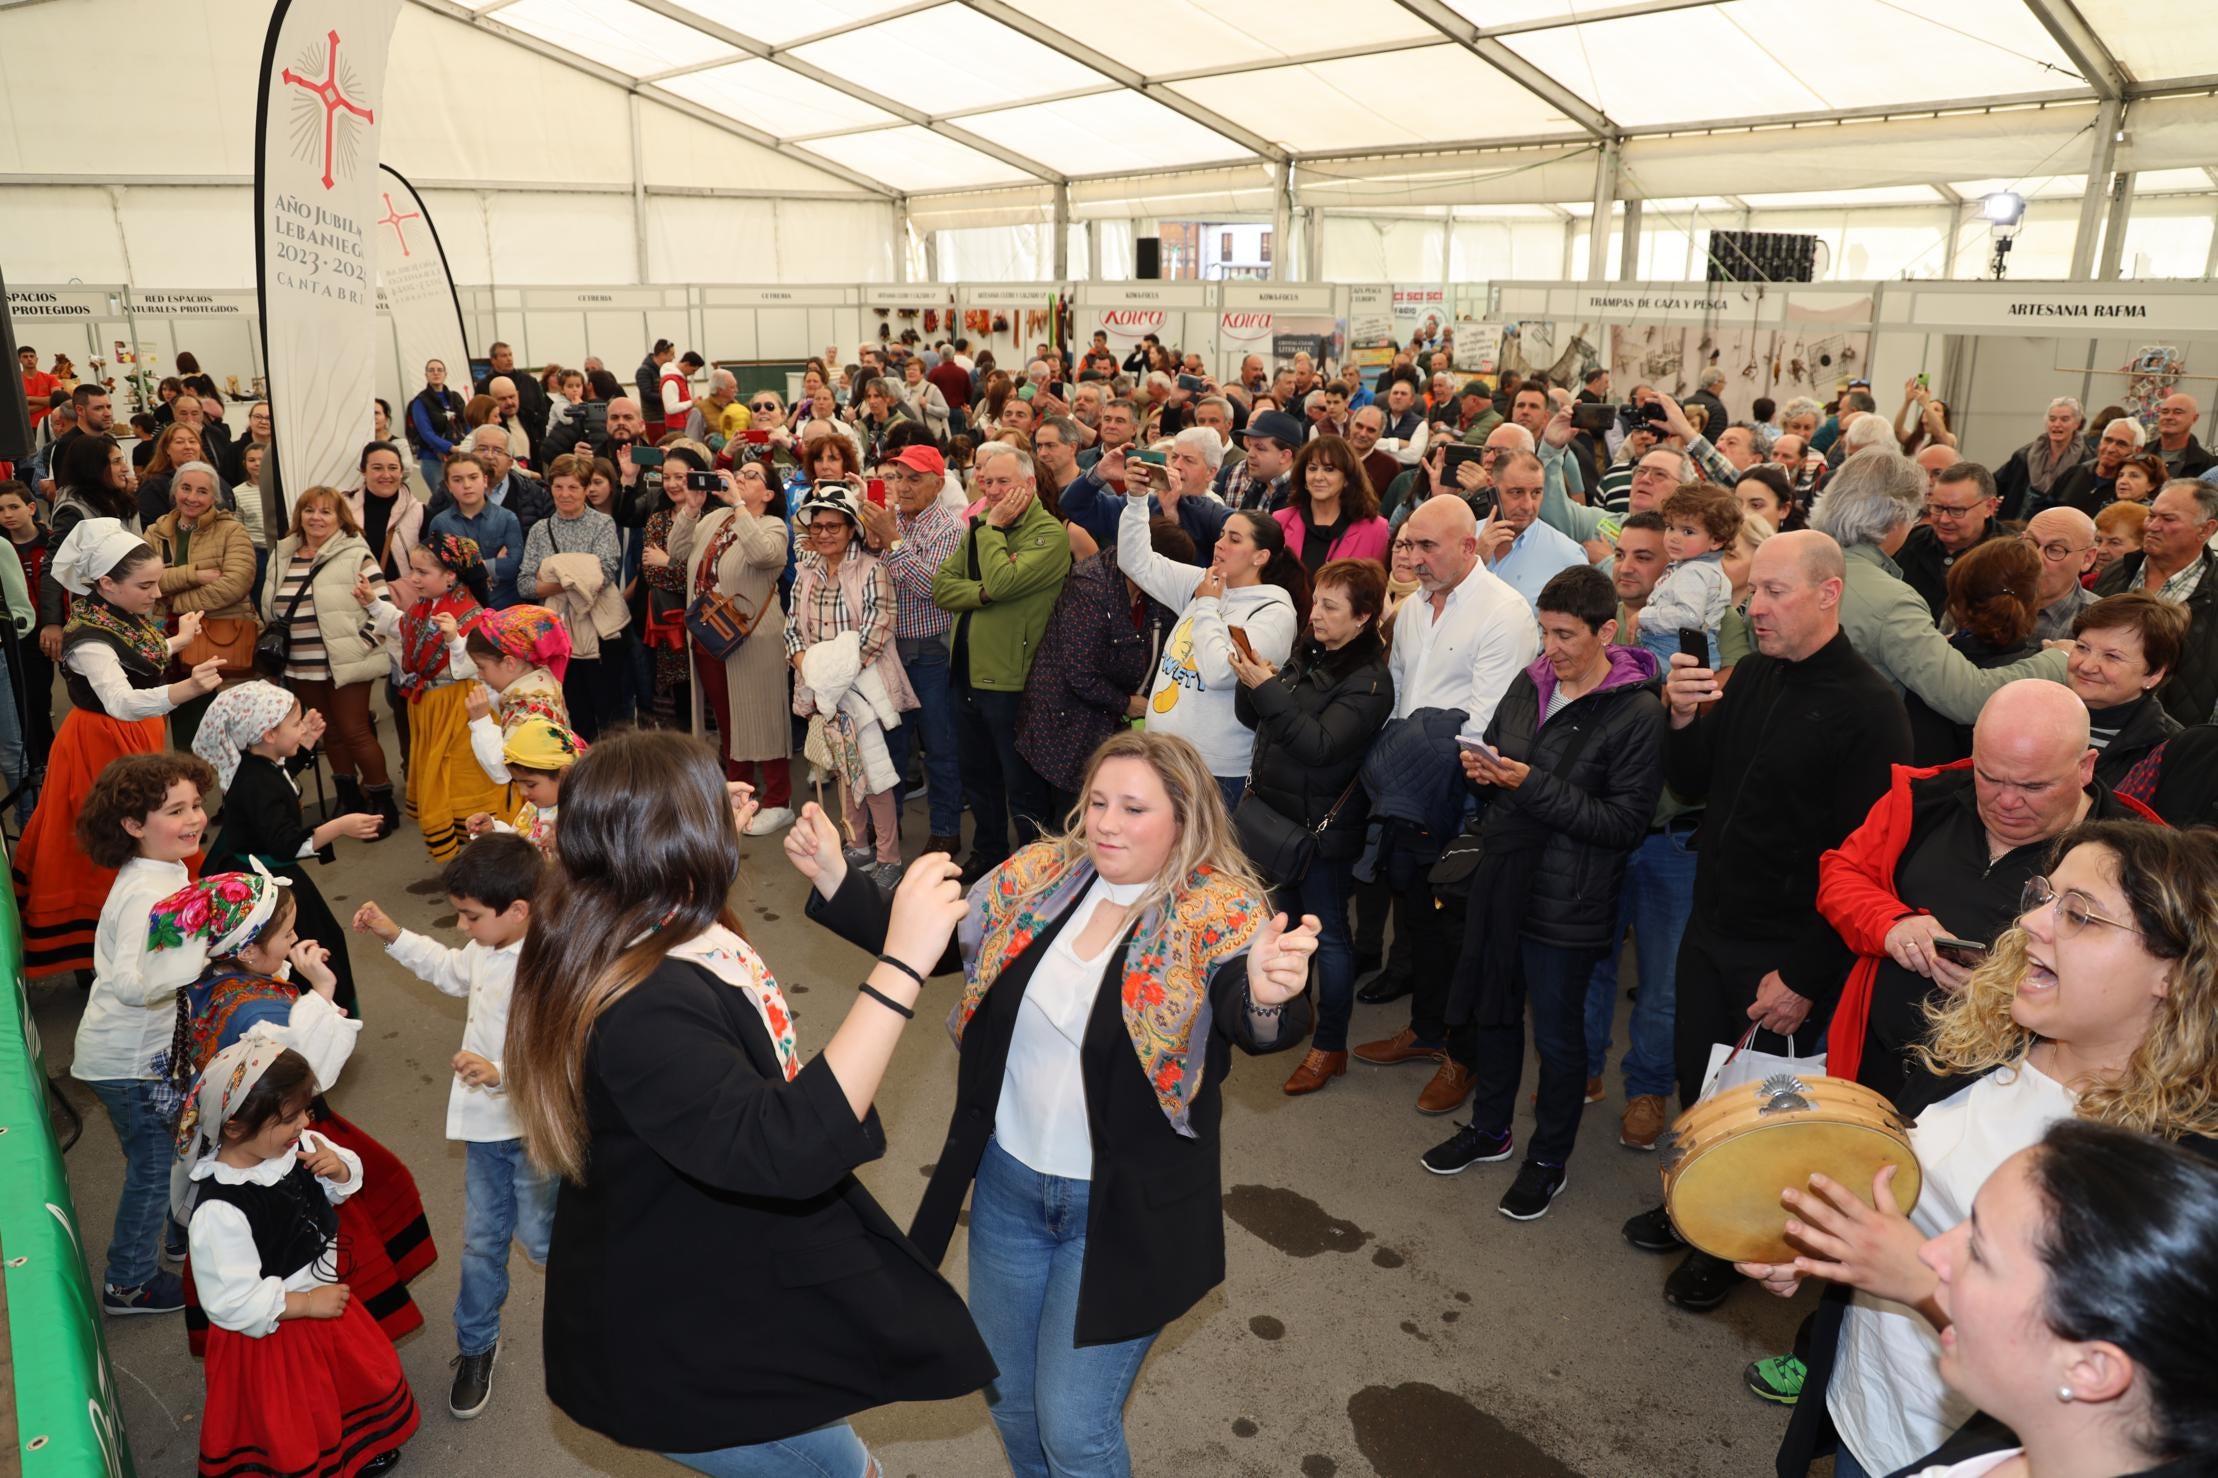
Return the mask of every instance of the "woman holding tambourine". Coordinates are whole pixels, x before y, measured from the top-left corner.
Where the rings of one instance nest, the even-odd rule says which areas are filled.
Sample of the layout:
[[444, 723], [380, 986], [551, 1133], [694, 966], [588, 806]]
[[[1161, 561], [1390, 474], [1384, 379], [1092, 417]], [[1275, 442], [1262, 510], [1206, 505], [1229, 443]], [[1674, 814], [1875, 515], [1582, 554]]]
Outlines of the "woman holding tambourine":
[[[1834, 1284], [1800, 1340], [1808, 1365], [1777, 1465], [1781, 1475], [1799, 1474], [1830, 1448], [1839, 1478], [1879, 1478], [1928, 1454], [1971, 1415], [1971, 1404], [1942, 1383], [1940, 1368], [1947, 1315], [1935, 1302], [1936, 1274], [1917, 1256], [1920, 1244], [1966, 1220], [1980, 1187], [2000, 1164], [2064, 1119], [2078, 1117], [2184, 1141], [2218, 1137], [2218, 925], [2207, 902], [2218, 893], [2218, 837], [2138, 822], [2084, 824], [2059, 839], [2048, 877], [2028, 881], [2023, 914], [1961, 990], [1936, 1009], [1912, 1079], [1898, 1099], [1923, 1178], [1910, 1214], [1897, 1213], [1888, 1169], [1866, 1188], [1812, 1175], [1809, 1189], [1784, 1192], [1787, 1237], [1809, 1250], [1789, 1264], [1739, 1266], [1775, 1294], [1791, 1295], [1806, 1276]], [[1777, 1388], [1796, 1383], [1780, 1360], [1752, 1365], [1749, 1376]]]

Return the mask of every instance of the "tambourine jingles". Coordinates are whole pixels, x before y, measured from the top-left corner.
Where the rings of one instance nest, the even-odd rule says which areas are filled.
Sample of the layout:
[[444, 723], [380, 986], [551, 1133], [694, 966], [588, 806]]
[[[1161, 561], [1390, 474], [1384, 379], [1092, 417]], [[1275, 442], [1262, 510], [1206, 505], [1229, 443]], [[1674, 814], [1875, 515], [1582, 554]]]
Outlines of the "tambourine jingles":
[[1868, 1201], [1874, 1175], [1886, 1164], [1899, 1167], [1891, 1188], [1899, 1208], [1906, 1213], [1917, 1202], [1922, 1176], [1904, 1124], [1886, 1098], [1854, 1081], [1820, 1076], [1800, 1077], [1783, 1074], [1721, 1092], [1689, 1109], [1672, 1127], [1672, 1153], [1663, 1171], [1666, 1208], [1678, 1232], [1696, 1249], [1731, 1261], [1789, 1262], [1801, 1251], [1786, 1240], [1782, 1229], [1789, 1215], [1779, 1200], [1784, 1188], [1805, 1189], [1812, 1173], [1822, 1173]]

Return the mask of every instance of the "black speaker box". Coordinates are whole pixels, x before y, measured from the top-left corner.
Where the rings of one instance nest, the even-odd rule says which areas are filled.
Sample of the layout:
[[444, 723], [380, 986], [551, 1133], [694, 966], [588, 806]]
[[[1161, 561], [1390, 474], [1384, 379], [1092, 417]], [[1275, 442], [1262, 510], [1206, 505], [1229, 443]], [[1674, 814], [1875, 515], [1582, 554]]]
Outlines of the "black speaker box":
[[1160, 237], [1142, 236], [1135, 239], [1135, 275], [1138, 280], [1156, 280], [1161, 278], [1161, 260]]

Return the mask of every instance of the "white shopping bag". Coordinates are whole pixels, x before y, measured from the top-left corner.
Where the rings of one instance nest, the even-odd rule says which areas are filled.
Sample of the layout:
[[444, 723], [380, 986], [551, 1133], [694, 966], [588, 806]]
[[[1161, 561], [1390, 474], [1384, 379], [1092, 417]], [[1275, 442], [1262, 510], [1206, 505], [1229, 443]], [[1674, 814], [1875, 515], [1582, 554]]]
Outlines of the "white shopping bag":
[[1754, 1050], [1752, 1044], [1760, 1028], [1752, 1026], [1737, 1044], [1713, 1044], [1702, 1090], [1697, 1101], [1706, 1101], [1721, 1092], [1753, 1083], [1781, 1074], [1805, 1078], [1827, 1076], [1825, 1052], [1808, 1057], [1781, 1056]]

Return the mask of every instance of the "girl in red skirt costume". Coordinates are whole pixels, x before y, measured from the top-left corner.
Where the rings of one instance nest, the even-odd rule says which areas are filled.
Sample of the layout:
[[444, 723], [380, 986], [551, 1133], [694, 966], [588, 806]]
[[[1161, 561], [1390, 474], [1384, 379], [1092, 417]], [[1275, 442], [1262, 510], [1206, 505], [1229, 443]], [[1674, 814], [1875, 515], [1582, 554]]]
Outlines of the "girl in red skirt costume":
[[183, 614], [176, 637], [167, 637], [151, 615], [159, 607], [161, 563], [151, 548], [114, 518], [92, 518], [76, 523], [53, 555], [48, 570], [72, 597], [60, 664], [71, 708], [57, 733], [40, 799], [13, 855], [13, 883], [23, 928], [26, 977], [91, 969], [95, 928], [117, 871], [92, 862], [74, 836], [75, 821], [95, 780], [111, 760], [127, 755], [157, 753], [168, 747], [164, 718], [174, 707], [220, 686], [220, 658], [212, 657], [171, 682], [172, 656], [194, 638], [200, 626], [199, 613]]
[[418, 1411], [392, 1345], [337, 1273], [338, 1205], [363, 1187], [360, 1158], [309, 1127], [317, 1080], [306, 1059], [270, 1036], [252, 1034], [215, 1055], [196, 1085], [179, 1125], [180, 1152], [191, 1160], [197, 1199], [188, 1228], [191, 1256], [210, 1323], [198, 1473], [201, 1478], [237, 1478], [275, 1473], [350, 1478], [389, 1472], [418, 1424]]
[[[336, 980], [323, 945], [297, 935], [297, 902], [286, 878], [270, 875], [257, 861], [254, 872], [214, 874], [158, 903], [150, 915], [150, 949], [178, 952], [187, 966], [199, 961], [197, 980], [179, 992], [171, 1058], [182, 1091], [218, 1052], [254, 1034], [268, 1036], [303, 1055], [319, 1083], [335, 1082], [355, 1045], [361, 1024], [335, 1004]], [[333, 1110], [320, 1094], [309, 1105], [313, 1131], [355, 1156], [364, 1170], [365, 1188], [339, 1205], [339, 1277], [389, 1338], [396, 1340], [425, 1322], [406, 1285], [437, 1257], [414, 1177], [385, 1146]], [[187, 1336], [193, 1355], [206, 1355], [210, 1323], [188, 1262], [184, 1285]]]

